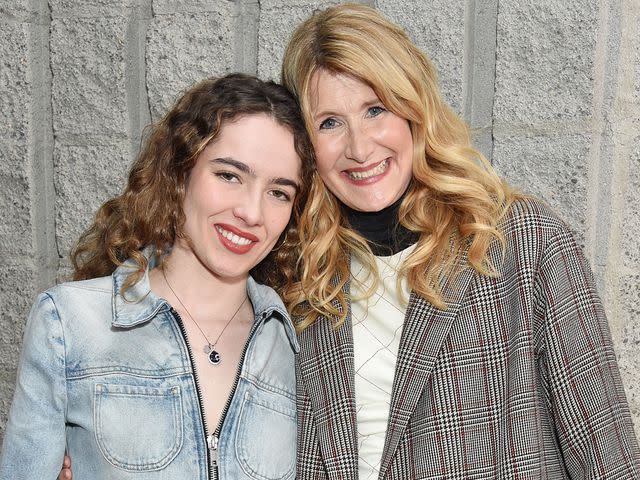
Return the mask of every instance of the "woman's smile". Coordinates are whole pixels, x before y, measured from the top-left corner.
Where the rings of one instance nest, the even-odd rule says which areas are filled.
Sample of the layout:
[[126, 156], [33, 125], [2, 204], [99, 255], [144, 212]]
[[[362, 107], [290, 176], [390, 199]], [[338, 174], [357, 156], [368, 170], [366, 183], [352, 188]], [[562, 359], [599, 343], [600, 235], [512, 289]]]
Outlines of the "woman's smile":
[[229, 250], [235, 253], [242, 254], [246, 253], [260, 240], [256, 236], [226, 224], [216, 224], [215, 228], [220, 238], [221, 243]]
[[344, 172], [354, 184], [364, 184], [362, 185], [373, 183], [381, 179], [382, 175], [386, 173], [390, 160], [386, 158], [385, 160], [366, 167], [360, 167], [344, 170]]

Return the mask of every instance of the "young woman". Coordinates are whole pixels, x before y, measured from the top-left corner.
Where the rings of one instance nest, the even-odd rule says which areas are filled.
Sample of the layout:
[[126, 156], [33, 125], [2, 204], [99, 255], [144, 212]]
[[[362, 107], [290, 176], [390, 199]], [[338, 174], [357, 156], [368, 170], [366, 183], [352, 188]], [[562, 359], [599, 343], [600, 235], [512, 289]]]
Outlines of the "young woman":
[[0, 461], [0, 479], [56, 478], [64, 450], [71, 454], [75, 478], [122, 479], [294, 478], [295, 470], [295, 405], [294, 358], [297, 342], [292, 324], [278, 295], [261, 281], [280, 290], [287, 282], [297, 255], [297, 225], [310, 178], [312, 151], [295, 99], [282, 87], [239, 74], [201, 82], [186, 93], [160, 123], [154, 126], [130, 174], [125, 192], [101, 206], [93, 226], [82, 236], [73, 256], [76, 281], [59, 285], [39, 295], [27, 323], [15, 394], [8, 421]]
[[568, 228], [542, 202], [515, 194], [470, 145], [466, 126], [443, 104], [432, 65], [399, 28], [363, 5], [343, 5], [318, 12], [297, 28], [284, 54], [283, 83], [298, 96], [314, 144], [318, 171], [301, 220], [302, 278], [283, 295], [298, 323], [300, 348], [298, 367], [298, 479], [481, 479], [640, 478], [640, 457], [606, 322], [587, 263]]

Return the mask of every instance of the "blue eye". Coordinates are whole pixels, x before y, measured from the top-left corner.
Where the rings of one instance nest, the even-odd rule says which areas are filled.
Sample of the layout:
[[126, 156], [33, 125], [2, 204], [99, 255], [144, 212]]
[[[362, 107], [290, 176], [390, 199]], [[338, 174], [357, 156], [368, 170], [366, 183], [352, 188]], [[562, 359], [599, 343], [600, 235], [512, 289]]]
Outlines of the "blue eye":
[[320, 129], [331, 129], [336, 127], [338, 123], [336, 119], [331, 117], [323, 121], [320, 125]]
[[376, 117], [382, 113], [386, 111], [386, 109], [380, 106], [371, 106], [373, 107], [369, 107], [367, 111], [367, 115], [371, 117]]

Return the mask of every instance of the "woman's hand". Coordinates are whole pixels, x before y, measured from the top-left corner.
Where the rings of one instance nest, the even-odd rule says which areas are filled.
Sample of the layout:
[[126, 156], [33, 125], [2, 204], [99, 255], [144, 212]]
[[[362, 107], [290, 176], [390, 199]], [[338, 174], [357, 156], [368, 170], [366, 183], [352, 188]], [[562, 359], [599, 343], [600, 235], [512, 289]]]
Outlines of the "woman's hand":
[[68, 455], [65, 454], [63, 461], [62, 467], [59, 475], [58, 480], [72, 480], [71, 459]]

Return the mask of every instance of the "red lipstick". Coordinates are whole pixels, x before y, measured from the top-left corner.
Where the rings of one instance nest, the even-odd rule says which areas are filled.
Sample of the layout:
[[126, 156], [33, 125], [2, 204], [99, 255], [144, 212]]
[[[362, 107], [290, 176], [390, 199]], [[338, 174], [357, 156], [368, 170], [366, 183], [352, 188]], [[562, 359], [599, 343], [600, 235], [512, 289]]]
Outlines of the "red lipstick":
[[[248, 232], [243, 231], [231, 225], [225, 224], [215, 224], [215, 230], [221, 243], [225, 248], [233, 253], [240, 254], [244, 254], [250, 251], [259, 239], [254, 235]], [[250, 243], [240, 244], [234, 242], [224, 236], [220, 229], [236, 235], [242, 239], [250, 241]]]

